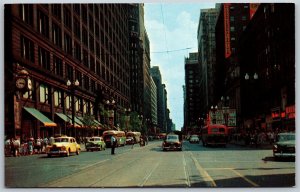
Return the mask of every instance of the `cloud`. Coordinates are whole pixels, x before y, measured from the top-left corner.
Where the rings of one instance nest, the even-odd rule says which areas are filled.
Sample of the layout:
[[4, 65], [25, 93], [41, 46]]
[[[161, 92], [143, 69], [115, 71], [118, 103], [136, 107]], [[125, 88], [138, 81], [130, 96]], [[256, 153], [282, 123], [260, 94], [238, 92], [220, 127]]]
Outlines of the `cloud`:
[[[192, 14], [188, 8], [183, 9], [178, 5], [169, 4], [163, 6], [164, 14], [159, 13], [157, 10], [162, 8], [158, 5], [145, 5], [145, 25], [150, 40], [151, 62], [151, 66], [159, 66], [162, 76], [163, 84], [165, 82], [168, 96], [168, 106], [170, 110], [170, 115], [178, 130], [183, 124], [183, 91], [182, 87], [185, 83], [184, 77], [185, 79], [184, 59], [188, 56], [190, 52], [197, 52], [197, 35], [198, 21], [201, 9], [193, 8], [195, 10]], [[164, 15], [165, 19], [162, 19], [162, 15]], [[150, 14], [155, 12], [155, 15]]]

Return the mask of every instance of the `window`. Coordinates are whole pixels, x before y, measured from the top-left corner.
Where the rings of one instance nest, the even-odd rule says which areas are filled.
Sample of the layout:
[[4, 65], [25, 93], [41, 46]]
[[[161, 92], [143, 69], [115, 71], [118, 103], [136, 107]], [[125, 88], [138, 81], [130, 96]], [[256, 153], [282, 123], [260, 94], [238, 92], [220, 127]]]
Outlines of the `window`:
[[96, 89], [96, 86], [95, 81], [91, 80], [91, 91], [94, 93]]
[[82, 5], [81, 9], [82, 13], [81, 15], [82, 17], [83, 22], [86, 24], [87, 24], [87, 10], [86, 6]]
[[84, 45], [88, 46], [88, 35], [87, 30], [83, 28], [82, 31], [82, 41]]
[[88, 76], [84, 76], [84, 88], [87, 90], [89, 90], [89, 77]]
[[62, 77], [63, 75], [63, 67], [62, 60], [55, 56], [53, 56], [53, 61], [54, 73], [59, 76]]
[[50, 53], [44, 49], [40, 47], [39, 48], [39, 65], [43, 68], [49, 70], [50, 70]]
[[235, 20], [234, 16], [230, 16], [230, 21], [233, 22]]
[[69, 9], [65, 7], [64, 10], [64, 22], [65, 26], [67, 26], [70, 30], [72, 28], [71, 23], [71, 13]]
[[67, 64], [66, 65], [66, 78], [71, 81], [73, 80], [73, 70], [72, 66], [71, 66]]
[[66, 109], [69, 110], [72, 104], [71, 102], [72, 102], [70, 95], [67, 95], [66, 98]]
[[52, 7], [52, 15], [58, 19], [59, 20], [61, 20], [61, 4], [53, 4]]
[[89, 15], [89, 24], [90, 32], [94, 33], [94, 20], [92, 15]]
[[75, 47], [75, 52], [74, 50], [75, 58], [80, 61], [81, 61], [81, 49], [80, 44], [76, 43], [74, 43]]
[[72, 41], [71, 37], [67, 34], [65, 34], [64, 41], [64, 51], [69, 54], [72, 55]]
[[74, 12], [78, 14], [79, 17], [80, 15], [80, 4], [73, 4], [73, 8]]
[[34, 63], [34, 43], [30, 40], [27, 38], [23, 36], [21, 36], [21, 54], [22, 58], [24, 58]]
[[88, 67], [89, 66], [88, 57], [88, 52], [85, 50], [83, 50], [83, 64]]
[[42, 11], [38, 10], [37, 17], [38, 32], [45, 36], [47, 38], [49, 38], [49, 20], [48, 18]]
[[81, 35], [80, 26], [80, 22], [76, 19], [74, 17], [74, 33], [77, 38], [80, 39], [80, 33]]
[[55, 90], [54, 93], [54, 106], [57, 107], [62, 107], [62, 92], [58, 90]]
[[242, 16], [242, 21], [246, 21], [247, 19], [247, 17], [246, 16]]
[[48, 95], [49, 97], [48, 92], [49, 94], [48, 87], [46, 85], [42, 84], [41, 84], [39, 88], [40, 90], [40, 102], [43, 103], [48, 104]]
[[22, 4], [20, 7], [20, 16], [22, 20], [23, 21], [28, 24], [32, 26], [33, 26], [33, 5], [31, 4]]
[[90, 51], [93, 52], [94, 52], [94, 39], [91, 35], [89, 39], [90, 41]]
[[231, 26], [233, 27], [230, 27], [230, 31], [233, 32], [235, 31], [235, 27]]
[[75, 102], [75, 107], [77, 112], [82, 110], [82, 99], [77, 97], [76, 104]]
[[61, 48], [62, 46], [62, 37], [61, 30], [59, 26], [57, 24], [53, 23], [52, 25], [52, 29], [53, 33], [52, 32], [53, 38], [52, 36], [53, 42], [53, 43]]
[[90, 56], [90, 70], [95, 73], [95, 58], [92, 56]]

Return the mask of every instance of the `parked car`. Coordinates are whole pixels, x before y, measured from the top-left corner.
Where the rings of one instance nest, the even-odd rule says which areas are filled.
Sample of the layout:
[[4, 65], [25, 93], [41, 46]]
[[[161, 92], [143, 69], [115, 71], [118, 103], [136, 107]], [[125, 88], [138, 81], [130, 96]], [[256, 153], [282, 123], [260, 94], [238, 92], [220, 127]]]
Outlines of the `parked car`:
[[176, 134], [167, 134], [162, 144], [162, 148], [164, 151], [169, 150], [180, 150], [181, 152], [182, 148], [182, 141], [179, 140], [179, 136]]
[[277, 139], [276, 143], [273, 146], [273, 154], [274, 158], [285, 157], [295, 157], [295, 133], [279, 133]]
[[191, 143], [198, 143], [199, 145], [200, 139], [199, 141], [199, 136], [197, 135], [191, 135], [189, 141]]
[[126, 137], [126, 143], [127, 145], [131, 145], [135, 143], [134, 138], [132, 137]]
[[70, 154], [71, 153], [76, 153], [78, 156], [80, 153], [81, 149], [79, 144], [77, 143], [75, 138], [66, 136], [59, 136], [61, 137], [56, 137], [51, 145], [46, 147], [46, 154], [50, 157], [55, 155], [58, 156], [64, 155], [68, 157]]
[[96, 136], [89, 138], [87, 142], [85, 148], [86, 146], [86, 151], [93, 151], [98, 150], [96, 151], [101, 151], [106, 149], [106, 145], [103, 138], [101, 137]]

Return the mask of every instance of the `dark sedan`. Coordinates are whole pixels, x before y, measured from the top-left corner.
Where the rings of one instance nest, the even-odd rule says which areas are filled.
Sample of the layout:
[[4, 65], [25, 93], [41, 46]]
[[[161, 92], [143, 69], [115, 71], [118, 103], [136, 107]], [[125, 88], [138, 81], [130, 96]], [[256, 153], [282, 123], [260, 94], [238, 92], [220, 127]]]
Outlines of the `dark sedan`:
[[167, 135], [165, 140], [164, 140], [162, 144], [162, 148], [164, 151], [169, 150], [180, 150], [181, 152], [182, 148], [182, 143], [179, 139], [179, 136], [175, 134], [170, 134], [168, 135]]

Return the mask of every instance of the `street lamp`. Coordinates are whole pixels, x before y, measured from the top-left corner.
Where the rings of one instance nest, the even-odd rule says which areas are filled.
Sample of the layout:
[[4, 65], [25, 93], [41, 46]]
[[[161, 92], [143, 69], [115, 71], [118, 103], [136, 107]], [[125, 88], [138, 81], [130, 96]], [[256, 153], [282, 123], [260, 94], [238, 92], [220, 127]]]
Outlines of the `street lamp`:
[[71, 91], [71, 100], [72, 104], [71, 102], [72, 114], [72, 126], [74, 133], [74, 137], [76, 138], [75, 120], [75, 90], [77, 86], [78, 88], [79, 84], [79, 82], [76, 78], [75, 82], [71, 82], [70, 80], [67, 80], [67, 85]]
[[109, 122], [112, 129], [113, 129], [114, 123], [114, 113], [115, 99], [114, 101], [113, 97], [111, 101], [109, 100], [106, 101], [107, 106], [108, 106]]
[[213, 113], [213, 124], [216, 124], [216, 114], [215, 114], [218, 109], [217, 105], [214, 107], [215, 106], [211, 106], [211, 110]]

